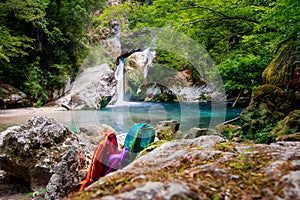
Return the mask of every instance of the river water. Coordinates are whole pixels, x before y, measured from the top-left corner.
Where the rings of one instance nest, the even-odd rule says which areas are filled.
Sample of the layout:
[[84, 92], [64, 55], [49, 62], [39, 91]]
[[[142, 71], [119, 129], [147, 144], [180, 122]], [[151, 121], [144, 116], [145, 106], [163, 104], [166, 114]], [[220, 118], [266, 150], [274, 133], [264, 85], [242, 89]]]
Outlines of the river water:
[[20, 125], [24, 123], [33, 116], [45, 116], [57, 119], [57, 121], [66, 125], [73, 131], [77, 133], [79, 132], [79, 127], [86, 125], [94, 125], [107, 124], [113, 127], [118, 133], [127, 132], [132, 125], [136, 123], [146, 122], [154, 126], [160, 121], [174, 119], [179, 120], [181, 124], [180, 128], [184, 133], [193, 127], [208, 128], [214, 128], [215, 125], [238, 116], [242, 110], [242, 108], [231, 108], [231, 105], [224, 103], [204, 103], [192, 102], [170, 103], [160, 103], [138, 102], [128, 102], [121, 106], [109, 106], [100, 110], [67, 111], [60, 111], [46, 108], [36, 109], [32, 108], [17, 110], [0, 110], [0, 131], [2, 131], [8, 127], [15, 125]]

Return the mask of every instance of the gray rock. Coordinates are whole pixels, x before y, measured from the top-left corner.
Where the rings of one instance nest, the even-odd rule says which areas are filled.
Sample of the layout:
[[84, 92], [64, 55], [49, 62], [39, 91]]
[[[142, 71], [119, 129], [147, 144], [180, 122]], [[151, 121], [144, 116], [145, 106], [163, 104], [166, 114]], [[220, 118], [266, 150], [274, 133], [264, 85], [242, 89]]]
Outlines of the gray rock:
[[[214, 135], [203, 136], [193, 139], [175, 140], [166, 142], [147, 154], [139, 157], [129, 165], [123, 169], [110, 174], [111, 175], [102, 178], [87, 189], [87, 193], [79, 194], [80, 197], [76, 198], [76, 195], [68, 199], [87, 199], [90, 197], [108, 199], [201, 199], [285, 199], [290, 200], [295, 199], [299, 199], [300, 189], [300, 173], [299, 168], [300, 146], [300, 142], [280, 142], [269, 145], [263, 144], [235, 143], [228, 143], [224, 138]], [[109, 188], [117, 188], [115, 191]]]
[[195, 128], [191, 128], [188, 133], [183, 137], [186, 139], [191, 139], [206, 135], [219, 135], [217, 131], [213, 129], [205, 128], [199, 128], [193, 127]]
[[78, 171], [78, 147], [75, 146], [70, 148], [66, 155], [64, 155], [62, 159], [54, 169], [55, 173], [51, 176], [50, 180], [46, 187], [46, 192], [45, 199], [50, 200], [55, 200], [60, 199], [75, 190], [78, 190], [80, 186], [80, 182], [84, 177], [79, 176], [81, 175]]
[[[300, 199], [300, 172], [299, 170], [297, 171], [293, 171], [286, 175], [281, 178], [281, 183], [286, 186], [285, 187], [283, 190], [284, 194], [284, 199], [287, 200], [291, 200]], [[280, 198], [279, 198], [277, 199], [282, 199]]]
[[144, 184], [138, 185], [134, 190], [117, 195], [113, 196], [108, 196], [101, 199], [106, 200], [128, 199], [142, 200], [146, 200], [159, 199], [163, 200], [180, 199], [188, 199], [193, 197], [193, 199], [202, 199], [194, 194], [187, 186], [187, 185], [177, 182], [164, 183], [160, 182], [147, 182]]
[[72, 88], [65, 96], [58, 100], [57, 99], [57, 104], [68, 109], [74, 110], [89, 109], [98, 109], [106, 106], [100, 103], [104, 100], [108, 103], [106, 99], [114, 95], [115, 91], [116, 82], [114, 74], [114, 71], [109, 68], [108, 64], [103, 64], [103, 65], [92, 67], [85, 69], [77, 76], [75, 80], [72, 84]]
[[13, 108], [25, 107], [32, 106], [32, 104], [26, 94], [10, 85], [6, 84], [0, 84], [0, 109]]
[[12, 127], [0, 133], [0, 167], [13, 176], [20, 178], [29, 183], [31, 190], [41, 190], [45, 187], [54, 171], [55, 166], [61, 161], [63, 155], [72, 147], [78, 147], [79, 145], [78, 138], [65, 126], [51, 118], [43, 117], [32, 117], [28, 122], [21, 126]]

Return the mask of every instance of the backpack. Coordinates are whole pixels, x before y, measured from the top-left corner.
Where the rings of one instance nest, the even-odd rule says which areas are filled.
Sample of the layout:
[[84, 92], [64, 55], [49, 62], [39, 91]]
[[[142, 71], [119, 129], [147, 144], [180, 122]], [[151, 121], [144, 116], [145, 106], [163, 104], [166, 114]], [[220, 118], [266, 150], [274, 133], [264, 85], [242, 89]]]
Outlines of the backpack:
[[154, 142], [155, 136], [155, 129], [150, 125], [146, 123], [140, 123], [136, 124], [131, 127], [130, 128], [126, 136], [124, 143], [124, 147], [127, 148], [130, 153], [130, 159], [131, 161], [134, 160], [137, 155], [147, 146], [151, 143]]
[[108, 160], [109, 160], [109, 156], [114, 154], [118, 154], [118, 145], [116, 135], [116, 133], [112, 132], [106, 132], [104, 136], [104, 140], [100, 142], [95, 151], [92, 158], [92, 162], [91, 163], [85, 180], [81, 182], [82, 186], [81, 185], [80, 191], [81, 191], [86, 187], [92, 183], [96, 181], [101, 177], [105, 176], [108, 172], [109, 169], [110, 173], [112, 170], [109, 165]]

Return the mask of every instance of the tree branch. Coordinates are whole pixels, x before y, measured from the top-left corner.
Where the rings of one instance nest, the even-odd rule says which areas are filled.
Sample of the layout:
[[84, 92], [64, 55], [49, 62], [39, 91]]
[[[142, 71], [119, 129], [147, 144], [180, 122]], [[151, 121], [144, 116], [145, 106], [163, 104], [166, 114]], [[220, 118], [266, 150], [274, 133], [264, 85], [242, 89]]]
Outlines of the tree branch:
[[180, 10], [195, 9], [199, 8], [200, 9], [205, 9], [218, 14], [219, 15], [223, 17], [217, 18], [213, 18], [203, 19], [195, 20], [189, 23], [183, 23], [186, 24], [191, 24], [196, 23], [202, 21], [209, 21], [213, 20], [217, 21], [226, 20], [241, 20], [250, 22], [258, 24], [259, 22], [256, 20], [250, 19], [243, 17], [233, 16], [229, 16], [222, 12], [214, 9], [210, 7], [206, 6], [197, 5], [195, 6], [189, 6], [181, 8]]
[[228, 16], [223, 13], [219, 11], [206, 6], [197, 5], [195, 6], [189, 6], [181, 8], [180, 10], [194, 9], [197, 8], [205, 9], [219, 14], [220, 15], [224, 17], [230, 17]]

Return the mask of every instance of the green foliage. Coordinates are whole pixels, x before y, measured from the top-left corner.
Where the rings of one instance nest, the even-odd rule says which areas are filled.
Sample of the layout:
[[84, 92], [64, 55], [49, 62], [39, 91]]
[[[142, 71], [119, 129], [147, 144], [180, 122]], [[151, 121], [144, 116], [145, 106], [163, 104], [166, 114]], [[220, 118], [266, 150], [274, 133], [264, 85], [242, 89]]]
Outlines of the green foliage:
[[[105, 21], [106, 25], [109, 21], [115, 18], [127, 20], [120, 20], [133, 30], [138, 30], [148, 27], [167, 27], [172, 30], [182, 32], [201, 44], [209, 53], [220, 71], [227, 89], [235, 90], [238, 89], [245, 89], [253, 90], [262, 83], [261, 74], [272, 59], [278, 44], [282, 41], [287, 40], [293, 36], [299, 34], [299, 16], [300, 10], [299, 1], [295, 0], [290, 0], [286, 1], [282, 0], [271, 1], [253, 0], [245, 0], [241, 1], [235, 0], [226, 1], [214, 0], [183, 0], [179, 1], [175, 0], [155, 0], [152, 5], [141, 4], [136, 1], [128, 1], [123, 5], [111, 7], [104, 11], [104, 15], [97, 19], [99, 23]], [[159, 62], [178, 70], [185, 68], [184, 57], [176, 56], [170, 53], [159, 50], [158, 55]], [[100, 26], [106, 26], [103, 22]], [[196, 75], [195, 78], [202, 78]]]
[[255, 89], [262, 84], [261, 75], [263, 71], [265, 68], [267, 62], [263, 64], [263, 62], [260, 56], [248, 55], [250, 56], [245, 57], [241, 55], [236, 55], [236, 57], [231, 59], [228, 59], [219, 64], [218, 67], [219, 71], [222, 76], [223, 80], [225, 83], [225, 87], [228, 91], [230, 88], [231, 90], [242, 89], [251, 89], [251, 90]]
[[34, 198], [34, 194], [35, 196], [38, 195], [36, 196], [43, 195], [46, 193], [46, 189], [42, 189], [44, 190], [40, 190], [33, 192], [28, 193], [21, 197], [23, 198], [21, 199]]
[[[139, 1], [127, 0], [117, 6], [106, 7], [106, 1], [88, 0], [59, 1], [45, 0], [8, 0], [0, 2], [0, 74], [1, 82], [8, 83], [20, 89], [28, 92], [33, 100], [40, 105], [52, 99], [50, 94], [63, 88], [67, 77], [74, 78], [84, 59], [90, 66], [96, 62], [96, 53], [89, 54], [88, 44], [94, 45], [108, 36], [108, 31], [111, 20], [118, 20], [121, 24], [121, 31], [125, 34], [135, 30], [140, 30], [146, 27], [166, 27], [170, 30], [183, 33], [204, 47], [218, 67], [225, 83], [226, 89], [254, 89], [261, 84], [261, 73], [273, 57], [277, 47], [299, 34], [300, 20], [299, 21], [300, 5], [299, 0], [277, 0], [273, 1], [251, 0], [232, 0], [228, 1], [212, 0], [167, 0], [154, 0], [152, 5], [144, 4]], [[158, 63], [177, 70], [192, 69], [194, 82], [201, 78], [195, 67], [186, 62], [186, 58], [178, 47], [170, 52], [158, 49]], [[180, 41], [184, 44], [184, 38]]]
[[26, 92], [36, 104], [38, 106], [52, 100], [51, 96], [55, 91], [59, 91], [64, 87], [66, 79], [71, 77], [75, 77], [79, 67], [90, 49], [87, 46], [88, 38], [87, 29], [91, 25], [93, 14], [95, 11], [103, 7], [103, 1], [89, 0], [86, 1], [80, 0], [69, 1], [65, 0], [58, 1], [46, 0], [8, 0], [0, 3], [0, 72], [1, 82], [10, 84]]
[[254, 133], [250, 134], [246, 134], [242, 136], [244, 140], [252, 140], [256, 143], [267, 144], [271, 144], [269, 143], [275, 142], [275, 137], [269, 133], [273, 130], [274, 125], [270, 124], [261, 130], [258, 130]]

